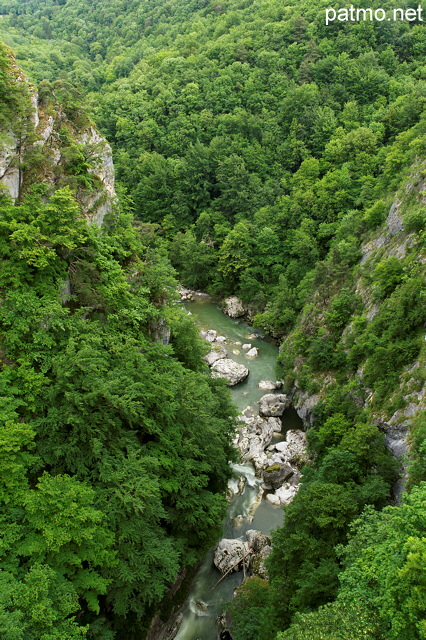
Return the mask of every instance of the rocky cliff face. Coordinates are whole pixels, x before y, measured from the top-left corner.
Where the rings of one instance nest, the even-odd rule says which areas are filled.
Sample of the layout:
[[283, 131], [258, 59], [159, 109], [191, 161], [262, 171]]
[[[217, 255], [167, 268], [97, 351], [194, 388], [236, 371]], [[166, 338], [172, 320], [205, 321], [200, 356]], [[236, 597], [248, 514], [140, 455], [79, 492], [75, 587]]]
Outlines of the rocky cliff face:
[[12, 80], [26, 89], [27, 99], [22, 101], [22, 113], [15, 114], [7, 130], [0, 131], [0, 185], [6, 189], [13, 202], [17, 202], [25, 193], [29, 186], [38, 182], [44, 182], [52, 187], [52, 192], [56, 188], [70, 184], [83, 211], [89, 222], [100, 226], [105, 216], [111, 209], [115, 200], [114, 175], [111, 147], [99, 134], [87, 116], [76, 118], [59, 103], [53, 90], [49, 98], [41, 100], [37, 91], [28, 81], [16, 65], [11, 57]]
[[[361, 256], [359, 265], [355, 270], [355, 294], [362, 302], [366, 325], [370, 324], [380, 312], [382, 302], [374, 293], [374, 287], [365, 276], [373, 273], [378, 264], [397, 258], [399, 262], [409, 257], [424, 270], [426, 256], [422, 253], [419, 235], [415, 233], [408, 223], [412, 210], [422, 210], [426, 202], [426, 181], [425, 176], [426, 162], [422, 162], [412, 168], [409, 178], [396, 195], [382, 226], [370, 233], [361, 246]], [[409, 453], [410, 425], [414, 418], [426, 409], [426, 386], [424, 379], [425, 350], [423, 346], [417, 359], [404, 367], [399, 375], [399, 384], [390, 390], [385, 402], [378, 402], [375, 392], [369, 388], [364, 379], [364, 364], [360, 365], [353, 377], [357, 384], [357, 394], [356, 403], [361, 407], [368, 410], [372, 420], [384, 434], [387, 447], [395, 457], [405, 462]], [[307, 390], [298, 382], [304, 362], [300, 359], [296, 364], [296, 376], [292, 391], [293, 403], [306, 428], [312, 427], [315, 420], [315, 406], [325, 398], [328, 388], [337, 382], [333, 371], [318, 372], [314, 379], [313, 390]], [[317, 319], [320, 324], [330, 308], [326, 308], [318, 312]], [[353, 330], [352, 320], [345, 329], [343, 335], [343, 341]]]
[[20, 152], [18, 140], [12, 131], [9, 131], [5, 137], [0, 152], [0, 184], [4, 186], [8, 191], [13, 201], [15, 201], [19, 198], [21, 185], [21, 177], [19, 169], [17, 165], [20, 163]]

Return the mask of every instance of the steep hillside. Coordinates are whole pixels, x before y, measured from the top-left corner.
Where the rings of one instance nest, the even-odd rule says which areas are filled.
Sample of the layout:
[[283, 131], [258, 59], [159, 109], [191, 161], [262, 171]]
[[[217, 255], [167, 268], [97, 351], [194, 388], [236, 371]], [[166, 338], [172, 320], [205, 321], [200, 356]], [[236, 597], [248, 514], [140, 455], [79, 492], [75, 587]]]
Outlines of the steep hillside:
[[[384, 223], [374, 230], [364, 232], [359, 249], [360, 259], [351, 270], [342, 269], [342, 261], [337, 248], [317, 269], [316, 279], [319, 283], [309, 305], [304, 309], [296, 328], [282, 343], [280, 359], [289, 389], [295, 383], [294, 391], [299, 412], [308, 424], [314, 423], [315, 409], [318, 417], [326, 397], [338, 387], [343, 399], [348, 394], [359, 407], [367, 409], [370, 418], [385, 431], [388, 445], [398, 458], [406, 453], [406, 440], [410, 418], [425, 409], [425, 346], [424, 342], [426, 257], [424, 250], [425, 163], [420, 161], [410, 172], [397, 194]], [[365, 231], [365, 219], [353, 212], [342, 223], [341, 237]], [[379, 204], [381, 211], [385, 208], [385, 202]]]
[[425, 387], [426, 371], [425, 327], [426, 323], [425, 186], [425, 162], [419, 159], [408, 171], [390, 206], [382, 200], [365, 213], [350, 211], [339, 223], [334, 245], [325, 260], [318, 263], [313, 274], [310, 301], [304, 306], [294, 328], [281, 343], [279, 361], [286, 388], [306, 425], [312, 462], [303, 469], [302, 485], [293, 502], [286, 509], [284, 526], [273, 535], [273, 550], [269, 560], [269, 582], [261, 584], [250, 578], [240, 590], [230, 608], [234, 640], [320, 640], [362, 640], [419, 640], [424, 638], [424, 548], [426, 469], [425, 459], [426, 427]]
[[6, 187], [13, 202], [21, 201], [34, 183], [41, 182], [47, 185], [52, 193], [59, 188], [69, 185], [89, 222], [101, 224], [106, 214], [111, 211], [115, 195], [114, 184], [114, 171], [111, 148], [105, 139], [101, 137], [75, 98], [71, 87], [63, 87], [56, 92], [45, 88], [40, 94], [34, 86], [30, 85], [16, 63], [10, 50], [2, 48], [0, 54], [3, 73], [3, 92], [8, 108], [1, 123], [2, 135], [0, 150], [0, 186]]
[[174, 303], [177, 284], [155, 225], [139, 225], [114, 196], [110, 150], [85, 114], [74, 104], [39, 95], [18, 70], [8, 50], [0, 48], [0, 94], [2, 102], [2, 148], [3, 186], [0, 196], [0, 356], [1, 564], [0, 633], [3, 640], [48, 640], [140, 638], [176, 579], [180, 583], [217, 537], [224, 511], [234, 419], [227, 388], [219, 381], [210, 380], [201, 357], [206, 351], [193, 323]]
[[[311, 461], [305, 468], [299, 493], [286, 510], [284, 526], [275, 533], [268, 581], [246, 582], [232, 606], [234, 640], [362, 640], [425, 640], [425, 403], [425, 272], [426, 43], [424, 21], [403, 19], [325, 22], [326, 0], [135, 1], [131, 0], [0, 0], [0, 31], [39, 90], [38, 100], [5, 53], [2, 60], [4, 179], [17, 203], [2, 207], [3, 268], [0, 284], [8, 296], [0, 307], [5, 384], [15, 423], [33, 425], [36, 458], [23, 486], [34, 497], [37, 479], [69, 476], [94, 488], [92, 520], [101, 522], [99, 547], [105, 558], [89, 587], [66, 574], [82, 604], [72, 620], [73, 632], [107, 640], [115, 633], [142, 634], [154, 609], [186, 560], [191, 566], [213, 539], [222, 511], [233, 412], [223, 391], [205, 377], [193, 325], [172, 306], [175, 284], [169, 259], [184, 286], [241, 298], [254, 325], [280, 341], [279, 373], [307, 427]], [[101, 231], [82, 223], [84, 215], [100, 222], [112, 192], [108, 151], [81, 106], [82, 102], [112, 149], [122, 201], [110, 212]], [[28, 581], [29, 553], [23, 542], [11, 562], [13, 579]], [[27, 493], [6, 517], [34, 534], [35, 523], [22, 512]], [[385, 0], [385, 10], [410, 9], [410, 1]], [[38, 551], [38, 563], [48, 560], [57, 580], [60, 561]], [[33, 620], [28, 622], [28, 637], [38, 640]], [[27, 599], [22, 615], [31, 618]], [[22, 379], [28, 386], [22, 401]]]

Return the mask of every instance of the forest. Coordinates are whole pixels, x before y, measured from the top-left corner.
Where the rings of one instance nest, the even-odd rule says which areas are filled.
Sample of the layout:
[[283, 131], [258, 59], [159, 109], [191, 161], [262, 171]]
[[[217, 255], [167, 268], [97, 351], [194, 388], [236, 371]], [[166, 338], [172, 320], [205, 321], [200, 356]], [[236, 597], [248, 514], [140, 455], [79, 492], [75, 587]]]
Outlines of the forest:
[[[422, 21], [325, 22], [326, 3], [321, 0], [190, 0], [103, 0], [0, 0], [0, 101], [0, 150], [9, 133], [30, 138], [31, 103], [10, 54], [36, 88], [46, 116], [61, 107], [65, 120], [59, 135], [66, 161], [54, 188], [43, 179], [44, 159], [35, 146], [23, 159], [24, 189], [15, 205], [0, 191], [0, 315], [2, 503], [0, 634], [4, 640], [143, 639], [156, 610], [170, 611], [167, 591], [179, 576], [187, 575], [219, 536], [225, 506], [236, 414], [225, 385], [210, 378], [201, 358], [207, 351], [192, 320], [175, 304], [177, 282], [220, 298], [236, 294], [246, 306], [250, 322], [280, 343], [277, 373], [287, 392], [317, 397], [308, 438], [311, 461], [304, 469], [300, 491], [285, 511], [284, 525], [274, 533], [268, 580], [246, 580], [229, 606], [234, 640], [426, 640], [426, 479], [425, 342], [426, 34]], [[72, 132], [93, 122], [112, 147], [118, 196], [101, 229], [86, 223], [77, 195], [97, 189], [90, 149], [74, 140]], [[385, 445], [383, 425], [415, 404], [409, 426], [410, 459], [404, 461], [408, 489], [398, 504], [391, 493], [402, 467]], [[388, 10], [418, 6], [406, 0], [370, 4]], [[396, 242], [388, 232], [395, 216], [400, 223]], [[60, 291], [68, 277], [73, 293], [64, 301]], [[171, 337], [167, 345], [160, 337], [166, 324]]]

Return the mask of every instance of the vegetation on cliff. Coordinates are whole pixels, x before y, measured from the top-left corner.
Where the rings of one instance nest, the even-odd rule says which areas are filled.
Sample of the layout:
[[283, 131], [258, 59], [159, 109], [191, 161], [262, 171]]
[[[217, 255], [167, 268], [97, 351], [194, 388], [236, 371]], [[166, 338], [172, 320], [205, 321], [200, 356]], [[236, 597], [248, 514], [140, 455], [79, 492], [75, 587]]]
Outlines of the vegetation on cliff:
[[[6, 194], [0, 199], [1, 389], [2, 540], [0, 549], [3, 588], [0, 609], [1, 636], [5, 639], [112, 638], [119, 628], [129, 638], [139, 634], [182, 567], [192, 566], [216, 539], [224, 511], [234, 413], [226, 387], [208, 377], [201, 359], [205, 349], [194, 325], [174, 303], [176, 282], [155, 225], [133, 224], [132, 215], [117, 207], [101, 230], [88, 224], [69, 185], [55, 190], [46, 184], [33, 184], [21, 201], [11, 205]], [[172, 333], [169, 345], [162, 338], [166, 327]]]
[[[20, 540], [38, 530], [31, 518], [31, 500], [58, 482], [87, 510], [77, 547], [96, 521], [98, 536], [83, 552], [88, 588], [49, 551], [49, 559], [34, 543], [39, 564], [33, 570], [25, 544], [9, 543], [22, 554], [9, 569], [11, 595], [4, 605], [10, 616], [31, 614], [10, 604], [32, 579], [30, 572], [46, 567], [46, 596], [59, 573], [70, 604], [55, 615], [77, 633], [107, 639], [118, 624], [134, 629], [173, 578], [184, 557], [195, 561], [199, 548], [192, 529], [202, 519], [201, 545], [211, 542], [210, 530], [220, 519], [232, 412], [224, 391], [199, 371], [200, 346], [190, 322], [168, 303], [174, 285], [167, 254], [184, 285], [223, 295], [235, 293], [247, 303], [255, 324], [282, 340], [279, 364], [287, 389], [316, 399], [308, 442], [315, 462], [304, 470], [302, 488], [287, 510], [284, 527], [275, 533], [269, 583], [247, 582], [235, 602], [235, 640], [319, 638], [425, 639], [424, 514], [424, 412], [419, 412], [425, 380], [425, 276], [424, 259], [426, 44], [424, 25], [416, 21], [325, 22], [325, 3], [320, 0], [287, 1], [264, 0], [116, 2], [2, 0], [0, 32], [44, 95], [61, 96], [71, 114], [85, 100], [96, 123], [113, 147], [118, 176], [135, 214], [116, 212], [102, 233], [82, 225], [70, 190], [47, 197], [39, 185], [16, 207], [4, 204], [1, 227], [6, 259], [1, 263], [6, 297], [0, 311], [4, 336], [4, 372], [12, 423], [23, 425], [10, 464], [27, 469], [18, 504], [8, 497], [8, 528]], [[384, 445], [384, 431], [406, 425], [412, 417], [409, 495], [402, 506], [387, 506], [398, 467]], [[85, 155], [71, 148], [69, 162], [80, 182], [88, 177]], [[69, 277], [73, 294], [64, 307], [59, 301], [58, 287]], [[172, 330], [171, 347], [152, 340], [162, 333], [165, 317]], [[143, 501], [150, 505], [143, 521], [135, 515]], [[69, 621], [77, 597], [81, 607], [77, 619]], [[154, 581], [153, 602], [147, 591], [146, 576]], [[13, 113], [13, 91], [9, 100], [6, 117]], [[396, 0], [387, 0], [386, 10], [396, 8]]]

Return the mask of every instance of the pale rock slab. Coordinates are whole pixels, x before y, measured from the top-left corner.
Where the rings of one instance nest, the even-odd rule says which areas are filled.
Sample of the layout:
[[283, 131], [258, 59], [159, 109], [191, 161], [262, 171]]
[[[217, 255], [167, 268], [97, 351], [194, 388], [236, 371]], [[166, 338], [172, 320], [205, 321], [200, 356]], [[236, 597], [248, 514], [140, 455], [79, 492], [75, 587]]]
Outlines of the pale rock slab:
[[261, 380], [258, 384], [258, 388], [261, 390], [270, 391], [279, 389], [282, 387], [282, 383], [283, 382], [279, 381], [274, 382], [269, 380]]
[[211, 369], [211, 374], [213, 378], [222, 378], [227, 380], [228, 386], [233, 386], [244, 380], [249, 375], [249, 371], [247, 368], [231, 359], [227, 358], [216, 360]]
[[278, 417], [283, 415], [285, 409], [289, 407], [291, 403], [291, 399], [287, 395], [283, 394], [266, 394], [259, 400], [259, 412], [261, 416], [269, 416]]
[[238, 539], [229, 539], [223, 538], [218, 544], [214, 553], [214, 564], [219, 571], [224, 574], [232, 568], [232, 571], [238, 571], [240, 566], [239, 560], [241, 561], [247, 554], [249, 551], [249, 543]]

